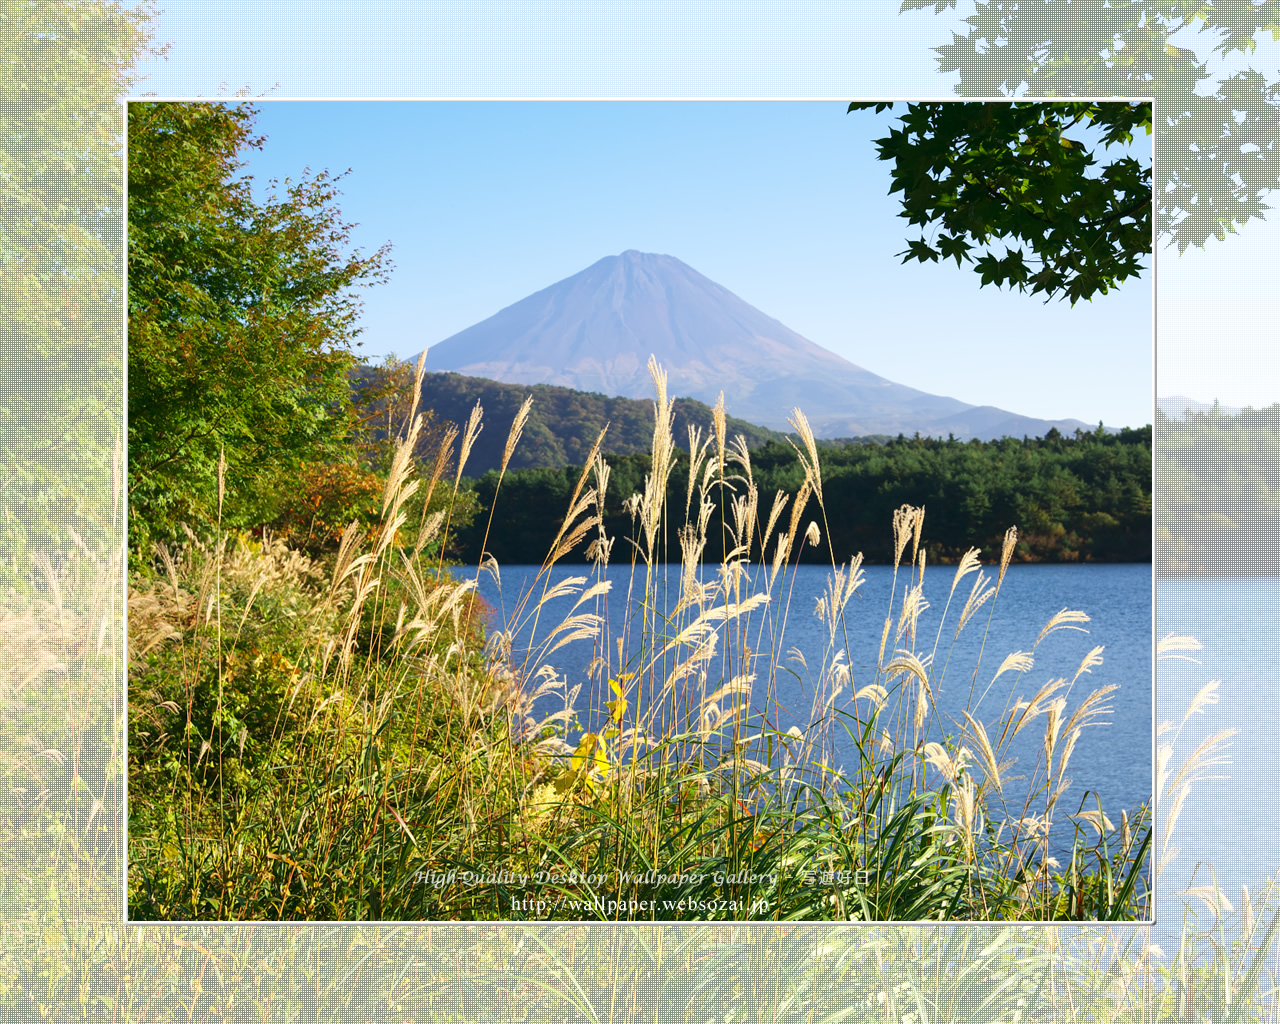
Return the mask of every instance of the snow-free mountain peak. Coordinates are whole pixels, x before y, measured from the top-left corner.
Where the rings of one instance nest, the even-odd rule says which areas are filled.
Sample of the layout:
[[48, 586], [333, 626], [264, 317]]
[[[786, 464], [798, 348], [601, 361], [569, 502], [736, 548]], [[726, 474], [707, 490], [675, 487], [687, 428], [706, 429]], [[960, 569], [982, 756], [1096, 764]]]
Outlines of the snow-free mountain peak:
[[668, 374], [670, 396], [689, 396], [713, 405], [722, 390], [732, 415], [784, 431], [792, 408], [802, 408], [818, 436], [834, 437], [900, 433], [955, 434], [958, 438], [1039, 435], [1055, 425], [1067, 432], [1086, 425], [1080, 421], [1044, 421], [930, 394], [887, 380], [813, 343], [673, 256], [629, 250], [610, 256], [503, 309], [492, 316], [430, 347], [427, 367], [511, 383], [559, 385], [612, 396], [653, 397], [647, 364], [652, 353]]

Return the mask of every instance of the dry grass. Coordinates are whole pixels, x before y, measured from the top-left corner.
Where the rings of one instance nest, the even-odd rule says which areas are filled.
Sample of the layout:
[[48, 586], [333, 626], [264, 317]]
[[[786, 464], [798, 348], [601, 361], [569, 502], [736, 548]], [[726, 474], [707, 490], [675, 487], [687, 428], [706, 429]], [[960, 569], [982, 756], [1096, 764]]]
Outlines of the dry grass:
[[[722, 402], [704, 439], [694, 430], [677, 573], [669, 573], [662, 538], [675, 453], [664, 371], [650, 360], [656, 396], [651, 473], [628, 505], [635, 525], [624, 565], [610, 564], [616, 540], [602, 529], [608, 466], [597, 439], [539, 575], [481, 649], [473, 633], [478, 572], [502, 573], [488, 555], [474, 577], [458, 579], [417, 557], [449, 519], [425, 518], [408, 549], [402, 505], [421, 483], [409, 458], [421, 421], [414, 409], [385, 484], [382, 527], [368, 539], [349, 528], [331, 565], [322, 568], [277, 543], [230, 539], [159, 554], [164, 572], [131, 592], [131, 701], [139, 705], [131, 755], [140, 808], [132, 838], [131, 899], [139, 916], [306, 919], [568, 917], [921, 920], [1141, 919], [1149, 914], [1150, 808], [1075, 812], [1075, 844], [1064, 864], [1048, 845], [1078, 737], [1110, 711], [1106, 684], [1073, 701], [1071, 685], [1103, 663], [1097, 647], [1072, 674], [1036, 682], [1029, 697], [1017, 695], [1054, 632], [1082, 628], [1088, 616], [1066, 608], [1045, 625], [1031, 651], [1008, 654], [989, 681], [1010, 694], [998, 721], [982, 723], [972, 713], [983, 657], [973, 667], [969, 709], [947, 724], [935, 701], [957, 636], [993, 614], [1017, 533], [1009, 530], [993, 584], [974, 549], [957, 565], [935, 635], [925, 638], [924, 508], [903, 507], [894, 515], [894, 582], [871, 678], [855, 684], [846, 609], [864, 579], [860, 557], [835, 565], [816, 611], [826, 632], [818, 664], [797, 663], [816, 680], [807, 726], [778, 729], [778, 689], [800, 551], [820, 546], [827, 529], [817, 446], [802, 412], [793, 412], [804, 482], [794, 500], [775, 494], [763, 533], [757, 533], [759, 499], [745, 442], [726, 438]], [[1010, 802], [1011, 743], [1026, 728], [1043, 736], [1021, 800]], [[591, 645], [590, 674], [570, 681], [551, 667], [564, 645]], [[592, 561], [583, 574], [561, 577], [552, 568], [586, 542]], [[632, 596], [624, 622], [609, 621], [602, 601], [621, 584]], [[722, 532], [724, 559], [708, 565], [702, 557], [711, 530]], [[463, 431], [461, 467], [482, 422], [478, 406]], [[839, 733], [858, 751], [854, 764], [836, 764]], [[528, 402], [508, 431], [504, 464], [518, 441]], [[550, 601], [572, 595], [572, 611], [548, 622]], [[963, 583], [968, 595], [952, 629], [945, 622]], [[1193, 779], [1179, 774], [1170, 785], [1182, 793]], [[460, 872], [491, 881], [462, 885]]]

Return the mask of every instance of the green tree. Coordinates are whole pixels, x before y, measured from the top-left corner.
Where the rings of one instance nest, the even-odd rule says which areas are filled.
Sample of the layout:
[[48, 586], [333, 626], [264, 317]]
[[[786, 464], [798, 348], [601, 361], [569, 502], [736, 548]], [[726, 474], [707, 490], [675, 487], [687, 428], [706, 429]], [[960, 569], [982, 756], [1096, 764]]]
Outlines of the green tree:
[[[1101, 130], [1101, 146], [1131, 143], [1136, 129], [1153, 130], [1150, 103], [909, 103], [900, 127], [876, 142], [880, 159], [894, 161], [891, 192], [903, 192], [903, 216], [911, 225], [939, 226], [932, 244], [923, 237], [909, 241], [902, 260], [972, 262], [983, 286], [992, 283], [1069, 299], [1072, 305], [1140, 274], [1142, 258], [1152, 251], [1152, 167], [1125, 155], [1090, 173], [1098, 162], [1089, 146], [1065, 134], [1076, 126], [1091, 125]], [[878, 114], [893, 103], [850, 103], [849, 112], [874, 107]], [[1034, 256], [1031, 266], [1018, 243], [1029, 247]], [[1005, 245], [1002, 253], [989, 249], [997, 239]], [[985, 247], [988, 251], [975, 260], [970, 251]]]
[[118, 550], [118, 506], [113, 510], [113, 467], [124, 461], [119, 397], [123, 372], [120, 348], [122, 231], [120, 109], [116, 98], [135, 86], [134, 62], [150, 48], [150, 5], [128, 8], [109, 3], [58, 4], [14, 1], [0, 7], [0, 107], [4, 125], [0, 135], [0, 309], [0, 569], [5, 588], [13, 581], [11, 566], [26, 567], [32, 554], [74, 550], [68, 527], [92, 549]]
[[273, 185], [268, 199], [256, 202], [239, 154], [262, 147], [266, 139], [252, 135], [257, 109], [246, 103], [131, 103], [128, 114], [128, 358], [130, 539], [134, 553], [145, 553], [150, 537], [174, 537], [179, 521], [206, 528], [218, 517], [218, 464], [226, 455], [224, 525], [247, 526], [268, 520], [307, 464], [350, 461], [350, 441], [355, 425], [347, 372], [359, 361], [351, 348], [361, 305], [355, 288], [387, 278], [389, 243], [370, 256], [346, 252], [350, 229], [335, 206], [338, 178], [325, 173]]
[[[123, 610], [118, 594], [123, 452], [122, 361], [123, 155], [118, 97], [138, 87], [137, 60], [160, 50], [152, 45], [151, 4], [9, 0], [0, 6], [0, 378], [0, 650], [0, 791], [5, 794], [0, 815], [0, 877], [5, 878], [5, 975], [35, 978], [45, 1006], [76, 1002], [54, 982], [62, 957], [39, 938], [40, 920], [67, 920], [80, 948], [104, 948], [101, 927], [119, 914], [124, 845], [121, 677]], [[12, 1006], [14, 987], [6, 980], [0, 1002]], [[57, 651], [57, 670], [48, 670], [49, 651]], [[34, 736], [45, 756], [31, 757]]]
[[[956, 18], [942, 18], [949, 41], [936, 47], [938, 73], [956, 77], [955, 92], [962, 96], [1155, 97], [1161, 128], [1156, 134], [1156, 230], [1182, 253], [1190, 246], [1204, 247], [1211, 236], [1221, 241], [1271, 208], [1266, 200], [1280, 181], [1280, 148], [1273, 143], [1280, 104], [1280, 83], [1257, 69], [1268, 65], [1251, 59], [1261, 38], [1280, 39], [1280, 6], [1275, 1], [1223, 4], [1205, 0], [1145, 0], [1139, 3], [1091, 3], [1086, 7], [1057, 0], [975, 0], [957, 32]], [[936, 15], [956, 6], [956, 0], [901, 0], [901, 12], [932, 8]], [[1186, 46], [1194, 41], [1204, 60]]]

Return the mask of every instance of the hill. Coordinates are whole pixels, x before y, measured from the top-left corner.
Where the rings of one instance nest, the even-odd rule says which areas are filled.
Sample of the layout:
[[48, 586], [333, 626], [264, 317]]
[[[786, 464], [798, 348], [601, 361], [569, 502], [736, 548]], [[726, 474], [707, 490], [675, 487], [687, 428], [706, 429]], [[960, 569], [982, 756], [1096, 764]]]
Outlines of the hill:
[[[519, 408], [527, 396], [533, 395], [533, 406], [508, 470], [563, 467], [582, 464], [601, 429], [608, 425], [603, 451], [611, 455], [629, 455], [651, 451], [654, 418], [653, 401], [609, 396], [550, 385], [515, 385], [453, 373], [426, 373], [423, 382], [419, 408], [432, 410], [437, 420], [464, 425], [478, 400], [483, 408], [483, 427], [464, 468], [465, 476], [475, 478], [499, 468], [509, 429]], [[713, 420], [712, 407], [694, 399], [678, 398], [674, 406], [675, 442], [687, 450], [689, 424], [699, 428], [705, 438]], [[783, 438], [784, 434], [732, 417], [727, 417], [728, 438], [741, 434], [752, 449]], [[353, 372], [356, 387], [376, 371], [362, 366]]]

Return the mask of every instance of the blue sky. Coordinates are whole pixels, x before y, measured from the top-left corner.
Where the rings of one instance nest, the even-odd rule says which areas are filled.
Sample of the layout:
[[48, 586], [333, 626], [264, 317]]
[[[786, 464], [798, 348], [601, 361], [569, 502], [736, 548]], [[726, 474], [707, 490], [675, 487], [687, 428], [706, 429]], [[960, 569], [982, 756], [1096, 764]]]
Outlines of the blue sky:
[[[390, 240], [395, 268], [390, 283], [366, 291], [361, 352], [376, 358], [392, 351], [404, 358], [607, 256], [631, 249], [673, 255], [809, 339], [889, 379], [938, 394], [1045, 418], [1073, 417], [1114, 426], [1146, 424], [1151, 416], [1152, 274], [1077, 306], [979, 286], [971, 268], [899, 262], [905, 237], [915, 237], [889, 193], [889, 164], [877, 160], [872, 140], [887, 133], [892, 114], [846, 113], [842, 102], [311, 102], [261, 100], [257, 129], [268, 137], [263, 151], [248, 151], [246, 171], [258, 185], [312, 168], [346, 171], [339, 204], [345, 220], [359, 222], [351, 240], [367, 252]], [[1135, 155], [1149, 160], [1149, 140], [1135, 140]]]
[[773, 97], [876, 97], [890, 92], [920, 98], [948, 95], [959, 76], [939, 74], [932, 46], [949, 39], [949, 29], [974, 10], [971, 0], [960, 0], [955, 10], [900, 12], [899, 0], [868, 0], [855, 4], [833, 4], [825, 0], [750, 0], [744, 3], [674, 4], [666, 0], [633, 0], [624, 4], [602, 4], [593, 0], [558, 0], [553, 4], [481, 0], [464, 3], [417, 3], [404, 0], [369, 0], [357, 5], [331, 0], [185, 0], [178, 4], [162, 1], [154, 25], [157, 42], [173, 44], [168, 59], [150, 58], [138, 66], [147, 79], [138, 90], [176, 99], [238, 92], [313, 97]]

